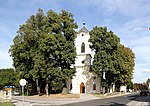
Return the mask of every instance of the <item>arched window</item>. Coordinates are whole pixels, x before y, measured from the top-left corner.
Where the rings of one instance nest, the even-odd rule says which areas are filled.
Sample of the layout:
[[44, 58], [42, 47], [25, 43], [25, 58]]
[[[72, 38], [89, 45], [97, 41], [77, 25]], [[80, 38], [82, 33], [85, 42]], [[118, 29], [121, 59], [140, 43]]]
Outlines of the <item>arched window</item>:
[[70, 90], [72, 90], [72, 82], [70, 85]]
[[96, 90], [96, 84], [94, 82], [93, 86], [93, 90]]
[[82, 43], [81, 48], [81, 53], [84, 53], [85, 51], [85, 45], [86, 44]]

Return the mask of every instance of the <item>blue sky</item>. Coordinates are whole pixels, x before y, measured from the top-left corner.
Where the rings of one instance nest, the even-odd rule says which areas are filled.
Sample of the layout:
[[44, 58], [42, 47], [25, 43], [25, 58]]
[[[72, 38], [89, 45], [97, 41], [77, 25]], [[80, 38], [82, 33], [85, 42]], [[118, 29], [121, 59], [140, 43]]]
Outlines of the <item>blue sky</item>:
[[147, 29], [150, 27], [150, 1], [148, 0], [1, 0], [0, 7], [0, 63], [0, 69], [3, 68], [7, 68], [12, 67], [12, 60], [8, 53], [9, 48], [13, 41], [13, 39], [16, 35], [16, 33], [20, 25], [24, 24], [29, 17], [37, 12], [38, 8], [44, 9], [44, 13], [51, 9], [56, 12], [60, 12], [62, 9], [66, 10], [70, 12], [74, 15], [75, 22], [77, 22], [79, 26], [79, 30], [82, 26], [82, 21], [86, 22], [86, 26], [88, 30], [90, 30], [95, 26], [105, 26], [110, 30], [111, 30], [120, 37], [121, 41], [121, 43], [125, 45], [126, 46], [131, 48], [135, 54], [136, 57], [135, 62], [135, 66], [133, 82], [141, 83], [146, 81], [150, 76], [150, 30]]

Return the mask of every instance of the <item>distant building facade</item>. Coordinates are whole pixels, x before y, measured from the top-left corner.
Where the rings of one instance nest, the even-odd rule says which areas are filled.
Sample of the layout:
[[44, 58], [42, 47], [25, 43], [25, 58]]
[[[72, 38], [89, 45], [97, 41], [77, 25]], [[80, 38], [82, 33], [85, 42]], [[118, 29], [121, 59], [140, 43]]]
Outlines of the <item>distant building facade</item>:
[[99, 93], [100, 91], [100, 78], [91, 70], [91, 66], [92, 52], [89, 46], [90, 45], [90, 41], [89, 43], [88, 41], [90, 37], [89, 32], [85, 27], [84, 25], [83, 28], [81, 28], [78, 32], [77, 37], [75, 41], [76, 50], [77, 56], [76, 58], [74, 67], [76, 68], [76, 72], [74, 77], [73, 75], [73, 79], [68, 81], [67, 84], [67, 88], [68, 92], [73, 93], [78, 93], [76, 94], [83, 93]]

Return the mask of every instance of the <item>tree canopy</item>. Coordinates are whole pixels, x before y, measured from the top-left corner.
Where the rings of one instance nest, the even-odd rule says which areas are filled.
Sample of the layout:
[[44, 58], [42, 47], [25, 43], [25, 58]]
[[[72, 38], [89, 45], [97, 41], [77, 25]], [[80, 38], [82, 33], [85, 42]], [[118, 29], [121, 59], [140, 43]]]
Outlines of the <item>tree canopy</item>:
[[[120, 38], [111, 31], [108, 31], [106, 27], [101, 27], [95, 26], [90, 32], [90, 37], [89, 42], [91, 42], [90, 48], [95, 52], [92, 68], [93, 71], [99, 75], [102, 80], [102, 86], [106, 86], [109, 87], [112, 83], [116, 83], [116, 82], [121, 85], [122, 84], [127, 84], [130, 80], [131, 82], [133, 72], [134, 64], [134, 54], [131, 49], [123, 46], [120, 42]], [[103, 79], [103, 75], [105, 72], [105, 79]]]
[[75, 72], [75, 69], [70, 68], [71, 65], [75, 63], [76, 51], [74, 42], [76, 37], [76, 34], [75, 29], [77, 28], [77, 24], [74, 22], [73, 15], [67, 11], [63, 10], [59, 13], [53, 12], [55, 11], [49, 10], [46, 15], [44, 15], [43, 10], [39, 9], [36, 15], [32, 15], [26, 22], [25, 24], [21, 25], [18, 31], [17, 30], [17, 35], [14, 39], [10, 49], [10, 52], [13, 59], [13, 65], [18, 73], [18, 74], [20, 78], [24, 78], [29, 81], [36, 83], [39, 94], [43, 86], [46, 87], [56, 90], [61, 90], [65, 85], [66, 80], [71, 79]]
[[6, 86], [17, 86], [18, 85], [17, 82], [16, 74], [13, 68], [8, 68], [6, 69], [0, 69], [0, 89], [6, 88], [4, 87]]

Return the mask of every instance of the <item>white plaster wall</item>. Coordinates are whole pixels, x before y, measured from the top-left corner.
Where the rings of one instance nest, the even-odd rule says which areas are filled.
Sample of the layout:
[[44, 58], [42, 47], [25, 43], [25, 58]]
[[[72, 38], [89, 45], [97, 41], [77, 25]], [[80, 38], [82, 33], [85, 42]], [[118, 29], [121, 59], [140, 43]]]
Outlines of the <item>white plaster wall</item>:
[[126, 91], [127, 86], [121, 86], [120, 89], [121, 93], [123, 90], [123, 92], [127, 92]]
[[75, 62], [75, 65], [73, 66], [84, 66], [84, 64], [82, 64], [82, 60], [83, 62], [86, 58], [86, 55], [77, 55]]
[[[91, 54], [91, 48], [90, 50], [89, 45], [90, 43], [88, 41], [90, 37], [89, 33], [79, 33], [81, 34], [77, 34], [77, 39], [76, 37], [75, 42], [76, 50], [77, 54]], [[84, 41], [85, 45], [85, 53], [81, 53], [81, 45]], [[84, 36], [81, 35], [84, 34]]]
[[[74, 77], [73, 76], [72, 82], [73, 88], [72, 89], [72, 93], [78, 93], [79, 95], [80, 91], [80, 84], [83, 82], [86, 87], [86, 76], [80, 73], [84, 72], [83, 71], [82, 67], [79, 67], [75, 69], [78, 70]], [[85, 91], [86, 93], [86, 90]]]

